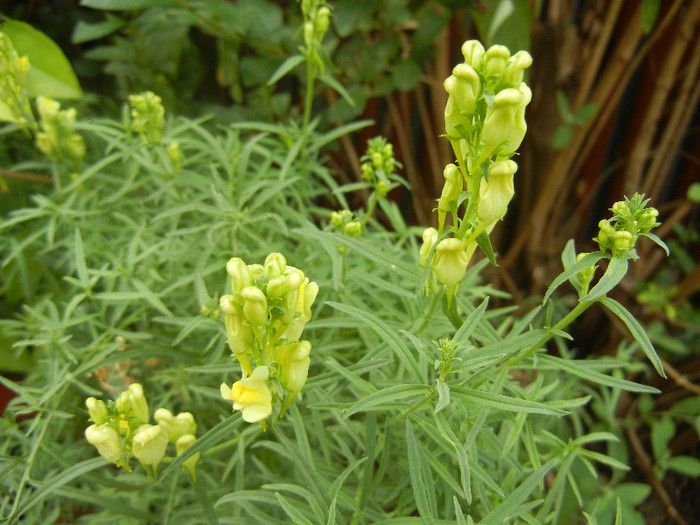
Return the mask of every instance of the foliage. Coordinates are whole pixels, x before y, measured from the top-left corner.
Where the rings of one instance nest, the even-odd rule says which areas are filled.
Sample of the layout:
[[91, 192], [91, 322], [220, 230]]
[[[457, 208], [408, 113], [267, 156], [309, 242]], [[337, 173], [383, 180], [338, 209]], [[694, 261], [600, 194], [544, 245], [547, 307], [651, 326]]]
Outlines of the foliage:
[[[613, 416], [622, 392], [653, 394], [659, 390], [625, 377], [647, 369], [630, 355], [641, 348], [659, 374], [665, 372], [641, 324], [618, 302], [607, 296], [637, 257], [633, 242], [641, 235], [664, 244], [649, 231], [656, 223], [656, 212], [640, 194], [615, 204], [598, 237], [600, 251], [578, 257], [571, 241], [562, 252], [563, 272], [553, 281], [542, 302], [530, 301], [522, 311], [488, 305], [504, 293], [481, 283], [480, 273], [489, 260], [474, 264], [446, 288], [425, 286], [429, 267], [416, 242], [423, 229], [408, 226], [388, 192], [404, 183], [392, 148], [383, 138], [371, 141], [365, 158], [366, 184], [338, 186], [328, 166], [325, 148], [368, 123], [362, 121], [320, 132], [317, 118], [276, 124], [246, 121], [222, 126], [210, 116], [187, 118], [167, 113], [153, 92], [132, 95], [121, 120], [105, 117], [84, 120], [52, 108], [65, 134], [56, 133], [57, 149], [84, 140], [80, 162], [49, 154], [32, 166], [52, 175], [52, 190], [32, 195], [32, 203], [4, 214], [1, 225], [2, 283], [0, 299], [11, 314], [0, 322], [7, 354], [34, 362], [22, 382], [0, 376], [0, 381], [17, 394], [0, 423], [4, 438], [0, 447], [0, 509], [9, 522], [78, 521], [82, 522], [235, 523], [567, 523], [574, 512], [594, 523], [614, 518], [617, 523], [646, 496], [646, 487], [601, 483], [600, 472], [625, 472], [629, 463], [614, 447], [621, 437]], [[585, 309], [602, 304], [624, 322], [636, 342], [621, 347], [617, 357], [578, 359], [566, 330]], [[313, 26], [298, 60], [278, 63], [276, 79], [304, 62], [308, 93], [330, 67], [320, 48], [324, 2], [303, 0], [302, 18]], [[165, 437], [150, 434], [170, 413], [149, 424], [149, 406], [166, 406], [196, 418], [196, 440], [164, 457]], [[290, 383], [282, 356], [264, 354], [298, 322], [305, 334], [308, 380]], [[489, 152], [456, 155], [471, 184], [488, 184], [491, 154], [511, 156], [525, 131], [519, 118], [511, 123], [519, 140], [493, 139]], [[239, 388], [263, 391], [279, 370], [277, 395], [294, 392], [281, 407], [241, 416], [243, 401], [234, 387], [218, 387], [240, 377]], [[473, 236], [485, 219], [474, 212], [489, 195], [457, 191], [447, 210]], [[482, 122], [493, 114], [493, 92], [478, 94], [479, 117], [458, 108], [450, 118]], [[351, 211], [346, 194], [371, 189], [365, 211]], [[276, 294], [273, 280], [296, 275], [300, 282]], [[114, 469], [131, 452], [146, 468]], [[577, 301], [553, 292], [568, 281], [578, 293]], [[474, 132], [462, 122], [455, 128], [457, 143]], [[317, 299], [305, 297], [301, 283], [317, 283]], [[138, 0], [108, 3], [129, 10], [145, 6]], [[594, 284], [595, 264], [605, 260], [608, 268]], [[111, 429], [101, 442], [94, 434], [102, 424]], [[660, 428], [657, 448], [663, 452], [667, 434]], [[244, 353], [235, 338], [247, 332]], [[308, 96], [303, 115], [310, 113], [314, 97]], [[143, 452], [155, 440], [159, 454]], [[91, 0], [84, 4], [104, 8], [107, 2]], [[22, 134], [20, 127], [11, 123], [8, 133]], [[674, 468], [672, 456], [658, 468]], [[113, 439], [123, 427], [127, 441]]]

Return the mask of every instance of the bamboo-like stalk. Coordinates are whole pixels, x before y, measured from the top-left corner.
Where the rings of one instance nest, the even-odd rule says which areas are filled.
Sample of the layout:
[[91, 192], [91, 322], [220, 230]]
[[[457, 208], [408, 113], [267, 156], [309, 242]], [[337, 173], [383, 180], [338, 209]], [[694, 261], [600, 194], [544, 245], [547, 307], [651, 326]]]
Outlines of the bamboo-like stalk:
[[[677, 78], [678, 70], [690, 44], [691, 39], [694, 35], [693, 30], [700, 14], [700, 2], [692, 2], [680, 22], [679, 30], [674, 32], [672, 44], [655, 79], [652, 95], [647, 105], [644, 119], [636, 134], [636, 138], [630, 153], [624, 176], [624, 189], [626, 194], [632, 194], [641, 188], [644, 169], [653, 149], [652, 144], [657, 132], [660, 120], [667, 107], [666, 103]], [[662, 154], [667, 153], [657, 150], [655, 154]]]

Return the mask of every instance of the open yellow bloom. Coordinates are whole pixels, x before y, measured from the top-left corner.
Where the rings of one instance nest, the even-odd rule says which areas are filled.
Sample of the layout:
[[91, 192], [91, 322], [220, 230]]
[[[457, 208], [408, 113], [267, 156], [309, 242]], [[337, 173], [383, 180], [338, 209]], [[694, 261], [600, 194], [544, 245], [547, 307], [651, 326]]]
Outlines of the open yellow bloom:
[[243, 419], [247, 422], [257, 422], [263, 420], [271, 414], [272, 410], [271, 402], [272, 398], [267, 382], [269, 376], [269, 372], [267, 366], [259, 366], [255, 368], [250, 376], [246, 377], [235, 383], [230, 387], [223, 382], [221, 386], [221, 394], [224, 399], [233, 400], [233, 408], [242, 412]]

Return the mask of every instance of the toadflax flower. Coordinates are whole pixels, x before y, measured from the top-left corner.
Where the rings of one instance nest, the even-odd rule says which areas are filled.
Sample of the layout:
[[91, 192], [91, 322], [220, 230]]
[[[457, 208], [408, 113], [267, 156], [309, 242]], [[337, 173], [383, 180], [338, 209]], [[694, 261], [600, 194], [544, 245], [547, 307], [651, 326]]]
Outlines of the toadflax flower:
[[168, 442], [168, 436], [166, 431], [159, 425], [152, 425], [147, 423], [139, 427], [134, 433], [132, 449], [132, 453], [144, 466], [148, 465], [152, 466], [155, 470], [165, 454]]
[[120, 438], [116, 430], [108, 425], [98, 425], [92, 424], [85, 431], [85, 436], [88, 442], [97, 448], [100, 455], [110, 462], [117, 464], [122, 456], [122, 448]]
[[240, 380], [235, 383], [230, 387], [224, 383], [221, 384], [221, 394], [224, 399], [233, 400], [233, 408], [242, 412], [243, 419], [247, 422], [258, 422], [268, 417], [272, 411], [271, 403], [272, 399], [271, 393], [267, 383], [269, 376], [269, 371], [267, 366], [259, 366], [253, 370], [251, 375]]

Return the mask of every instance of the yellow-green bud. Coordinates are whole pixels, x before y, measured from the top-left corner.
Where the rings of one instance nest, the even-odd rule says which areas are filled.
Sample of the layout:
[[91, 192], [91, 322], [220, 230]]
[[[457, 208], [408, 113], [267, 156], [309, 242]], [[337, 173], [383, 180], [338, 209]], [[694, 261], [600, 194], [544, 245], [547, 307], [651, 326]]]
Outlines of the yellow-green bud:
[[320, 43], [323, 39], [329, 27], [330, 15], [330, 10], [326, 5], [317, 10], [316, 16], [314, 22], [314, 30], [316, 41]]
[[484, 148], [484, 153], [491, 155], [496, 154], [501, 157], [509, 157], [513, 155], [522, 142], [527, 129], [525, 118], [525, 108], [531, 99], [531, 92], [527, 84], [521, 83], [518, 89], [510, 88], [500, 91], [493, 99], [492, 104], [487, 110], [481, 137]]
[[286, 259], [281, 253], [275, 252], [269, 254], [266, 258], [264, 264], [264, 270], [266, 275], [270, 278], [275, 278], [283, 275], [286, 269]]
[[342, 232], [349, 237], [359, 237], [362, 231], [362, 223], [356, 220], [355, 221], [351, 221], [346, 224]]
[[488, 182], [482, 181], [479, 189], [480, 197], [477, 212], [483, 223], [488, 226], [499, 220], [506, 214], [508, 205], [514, 194], [514, 174], [517, 170], [517, 164], [513, 161], [509, 159], [501, 161], [497, 161], [492, 164], [489, 170], [489, 178]]
[[529, 68], [532, 64], [532, 56], [526, 51], [518, 51], [516, 54], [510, 57], [506, 66], [506, 70], [503, 74], [503, 80], [510, 85], [517, 86], [522, 82], [524, 75], [524, 69]]
[[464, 42], [461, 49], [465, 63], [470, 65], [476, 69], [480, 69], [485, 54], [485, 50], [482, 44], [477, 40], [469, 40]]
[[159, 425], [145, 424], [136, 429], [133, 439], [132, 452], [142, 465], [151, 465], [155, 470], [165, 454], [168, 442], [168, 437], [166, 431]]
[[466, 271], [469, 260], [461, 241], [455, 238], [447, 238], [439, 242], [436, 247], [433, 265], [438, 281], [447, 286], [449, 296], [453, 295], [454, 289], [462, 279]]
[[238, 295], [242, 289], [253, 284], [253, 279], [248, 267], [243, 260], [237, 257], [234, 257], [229, 260], [226, 265], [226, 270], [231, 278], [231, 287], [234, 297]]
[[133, 420], [133, 424], [138, 425], [143, 424], [148, 422], [150, 418], [149, 410], [147, 402], [145, 398], [142, 385], [136, 383], [130, 384], [128, 390], [121, 393], [116, 400], [117, 410], [128, 417]]
[[456, 203], [463, 189], [463, 179], [461, 173], [456, 165], [450, 163], [445, 168], [443, 174], [445, 181], [441, 195], [438, 201], [438, 211], [447, 212], [456, 207]]
[[99, 424], [103, 419], [107, 417], [108, 413], [107, 407], [104, 402], [93, 397], [89, 397], [86, 401], [86, 404], [90, 418], [92, 421]]
[[[180, 437], [175, 443], [177, 456], [179, 456], [197, 440], [194, 434], [187, 434]], [[182, 464], [183, 466], [188, 469], [193, 480], [196, 480], [195, 467], [200, 457], [200, 452], [196, 452]]]
[[428, 257], [433, 246], [437, 240], [439, 235], [437, 230], [433, 227], [429, 227], [424, 230], [422, 237], [423, 243], [420, 249], [419, 255], [420, 257], [420, 265], [424, 267], [426, 265]]
[[120, 438], [116, 430], [106, 424], [98, 425], [92, 424], [85, 431], [85, 436], [88, 442], [95, 446], [101, 456], [111, 463], [118, 463], [122, 455], [122, 450]]
[[254, 326], [261, 326], [267, 322], [267, 301], [264, 293], [258, 288], [254, 286], [249, 286], [241, 290], [241, 296], [244, 302], [243, 307], [243, 312], [246, 319]]
[[187, 434], [195, 434], [197, 426], [193, 416], [190, 412], [182, 412], [175, 416], [168, 410], [164, 408], [158, 408], [154, 414], [154, 418], [158, 424], [165, 430], [168, 440], [174, 443]]
[[[593, 265], [579, 272], [576, 277], [584, 293], [587, 293], [589, 285], [593, 278], [595, 273], [596, 267], [597, 266]], [[583, 252], [578, 254], [576, 258], [576, 262], [578, 262], [589, 253]]]
[[487, 50], [484, 62], [484, 68], [486, 76], [501, 75], [505, 72], [507, 63], [510, 56], [510, 52], [508, 48], [502, 45], [494, 45]]
[[308, 372], [310, 364], [310, 357], [311, 343], [307, 341], [301, 341], [290, 344], [277, 346], [273, 355], [279, 366], [279, 376], [280, 384], [289, 392], [295, 393], [300, 391], [304, 385], [308, 376]]

